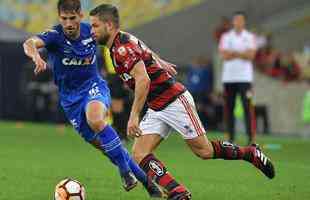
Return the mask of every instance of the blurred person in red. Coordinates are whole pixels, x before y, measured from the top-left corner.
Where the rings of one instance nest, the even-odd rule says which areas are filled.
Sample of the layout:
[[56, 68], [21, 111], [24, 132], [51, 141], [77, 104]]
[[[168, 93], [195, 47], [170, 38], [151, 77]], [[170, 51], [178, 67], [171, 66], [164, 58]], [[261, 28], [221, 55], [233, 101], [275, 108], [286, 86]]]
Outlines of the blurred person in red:
[[228, 17], [224, 16], [222, 16], [220, 24], [217, 26], [214, 32], [214, 39], [215, 39], [218, 44], [220, 40], [220, 39], [223, 34], [231, 29], [231, 23]]

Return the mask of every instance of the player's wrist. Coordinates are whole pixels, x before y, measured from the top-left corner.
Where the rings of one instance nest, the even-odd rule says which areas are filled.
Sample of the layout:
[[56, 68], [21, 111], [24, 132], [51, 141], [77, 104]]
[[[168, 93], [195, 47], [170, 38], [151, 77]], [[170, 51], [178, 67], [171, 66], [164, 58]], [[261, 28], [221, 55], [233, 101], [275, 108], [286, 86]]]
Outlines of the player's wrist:
[[32, 56], [32, 60], [35, 62], [39, 57], [40, 59], [40, 56], [38, 52], [34, 52]]

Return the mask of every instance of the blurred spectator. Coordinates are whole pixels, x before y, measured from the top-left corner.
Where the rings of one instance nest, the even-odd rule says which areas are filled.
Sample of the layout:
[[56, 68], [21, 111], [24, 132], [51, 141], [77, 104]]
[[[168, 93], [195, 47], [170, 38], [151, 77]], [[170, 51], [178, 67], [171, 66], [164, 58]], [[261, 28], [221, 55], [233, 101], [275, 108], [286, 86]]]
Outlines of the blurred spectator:
[[190, 91], [194, 98], [196, 103], [198, 113], [202, 122], [205, 126], [208, 121], [208, 118], [206, 110], [208, 109], [207, 106], [210, 105], [210, 101], [209, 96], [211, 93], [213, 89], [213, 66], [209, 59], [206, 58], [202, 56], [200, 56], [193, 60], [192, 64], [190, 65], [187, 73], [186, 82], [187, 89]]
[[223, 33], [224, 33], [230, 30], [231, 28], [231, 23], [228, 17], [224, 16], [222, 16], [220, 24], [217, 26], [214, 32], [214, 38], [217, 43], [219, 43], [221, 37]]
[[192, 65], [189, 65], [189, 69], [187, 73], [187, 79], [186, 84], [188, 89], [193, 95], [194, 96], [198, 98], [205, 96], [207, 96], [212, 92], [213, 88], [213, 67], [212, 62], [208, 59], [202, 56], [201, 56], [193, 60]]
[[280, 65], [282, 69], [282, 72], [284, 81], [291, 81], [298, 80], [300, 77], [300, 67], [296, 61], [293, 55], [293, 53], [289, 52], [291, 53], [283, 54], [281, 57], [280, 61]]

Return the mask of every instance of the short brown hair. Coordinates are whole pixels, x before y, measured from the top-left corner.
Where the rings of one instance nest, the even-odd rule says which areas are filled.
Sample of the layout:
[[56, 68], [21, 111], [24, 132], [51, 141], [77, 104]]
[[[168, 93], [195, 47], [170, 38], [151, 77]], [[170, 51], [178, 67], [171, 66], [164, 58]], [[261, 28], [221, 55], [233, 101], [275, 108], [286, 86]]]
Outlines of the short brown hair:
[[119, 13], [117, 7], [111, 4], [102, 4], [98, 6], [97, 7], [90, 11], [90, 16], [98, 16], [101, 21], [108, 21], [108, 20], [112, 21], [117, 28], [120, 26], [120, 22]]
[[80, 12], [81, 10], [81, 4], [80, 0], [58, 0], [57, 6], [58, 12], [59, 14], [61, 11], [66, 12]]

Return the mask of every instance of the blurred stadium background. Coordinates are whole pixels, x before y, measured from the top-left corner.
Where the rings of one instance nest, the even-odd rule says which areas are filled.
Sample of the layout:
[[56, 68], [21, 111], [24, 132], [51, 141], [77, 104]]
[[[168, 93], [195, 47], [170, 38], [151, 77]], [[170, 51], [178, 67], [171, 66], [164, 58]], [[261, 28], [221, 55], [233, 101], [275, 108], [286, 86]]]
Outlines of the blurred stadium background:
[[[217, 43], [220, 36], [229, 25], [226, 20], [237, 10], [245, 10], [248, 16], [248, 28], [256, 34], [260, 45], [255, 62], [255, 98], [257, 117], [258, 141], [262, 143], [278, 166], [279, 178], [263, 186], [266, 181], [263, 177], [256, 177], [252, 170], [241, 165], [231, 170], [216, 160], [205, 163], [194, 158], [180, 146], [180, 139], [173, 137], [159, 152], [172, 169], [176, 169], [176, 176], [187, 184], [192, 189], [196, 200], [215, 199], [310, 199], [309, 167], [310, 158], [307, 152], [310, 143], [310, 0], [236, 0], [232, 1], [222, 0], [107, 0], [107, 2], [116, 4], [120, 10], [123, 29], [127, 30], [143, 40], [162, 57], [177, 64], [179, 73], [178, 78], [185, 83], [195, 96], [202, 121], [206, 123], [211, 136], [223, 137], [223, 99], [220, 79], [221, 71], [221, 60], [217, 52]], [[118, 187], [119, 183], [116, 173], [106, 181], [101, 179], [101, 166], [105, 167], [102, 172], [108, 174], [105, 170], [112, 170], [111, 165], [105, 166], [92, 148], [81, 144], [80, 140], [66, 124], [65, 120], [58, 103], [57, 90], [53, 84], [50, 70], [36, 78], [33, 73], [34, 64], [23, 53], [22, 42], [28, 37], [50, 27], [57, 22], [56, 0], [0, 0], [0, 121], [0, 187], [0, 199], [50, 199], [54, 184], [64, 176], [74, 176], [88, 185], [91, 199], [145, 199], [146, 195], [139, 192], [124, 195]], [[127, 98], [127, 92], [105, 63], [101, 61], [99, 66], [103, 76], [108, 79], [112, 90], [113, 101], [111, 121], [122, 133], [126, 126], [126, 121], [131, 98]], [[240, 144], [244, 144], [242, 114], [237, 105], [237, 126]], [[103, 1], [95, 0], [81, 0], [87, 17], [87, 11]], [[182, 165], [184, 160], [175, 156], [181, 151], [184, 155], [185, 163], [192, 163], [199, 170], [193, 175], [188, 172], [189, 165]], [[64, 152], [67, 157], [65, 162], [59, 157]], [[198, 172], [206, 171], [206, 176], [202, 179]], [[106, 188], [98, 189], [101, 184], [108, 184]], [[99, 198], [103, 190], [107, 198]], [[232, 184], [241, 184], [240, 188], [234, 188]], [[73, 154], [76, 150], [80, 155]], [[99, 55], [104, 55], [104, 49]], [[228, 171], [237, 175], [231, 175]]]

